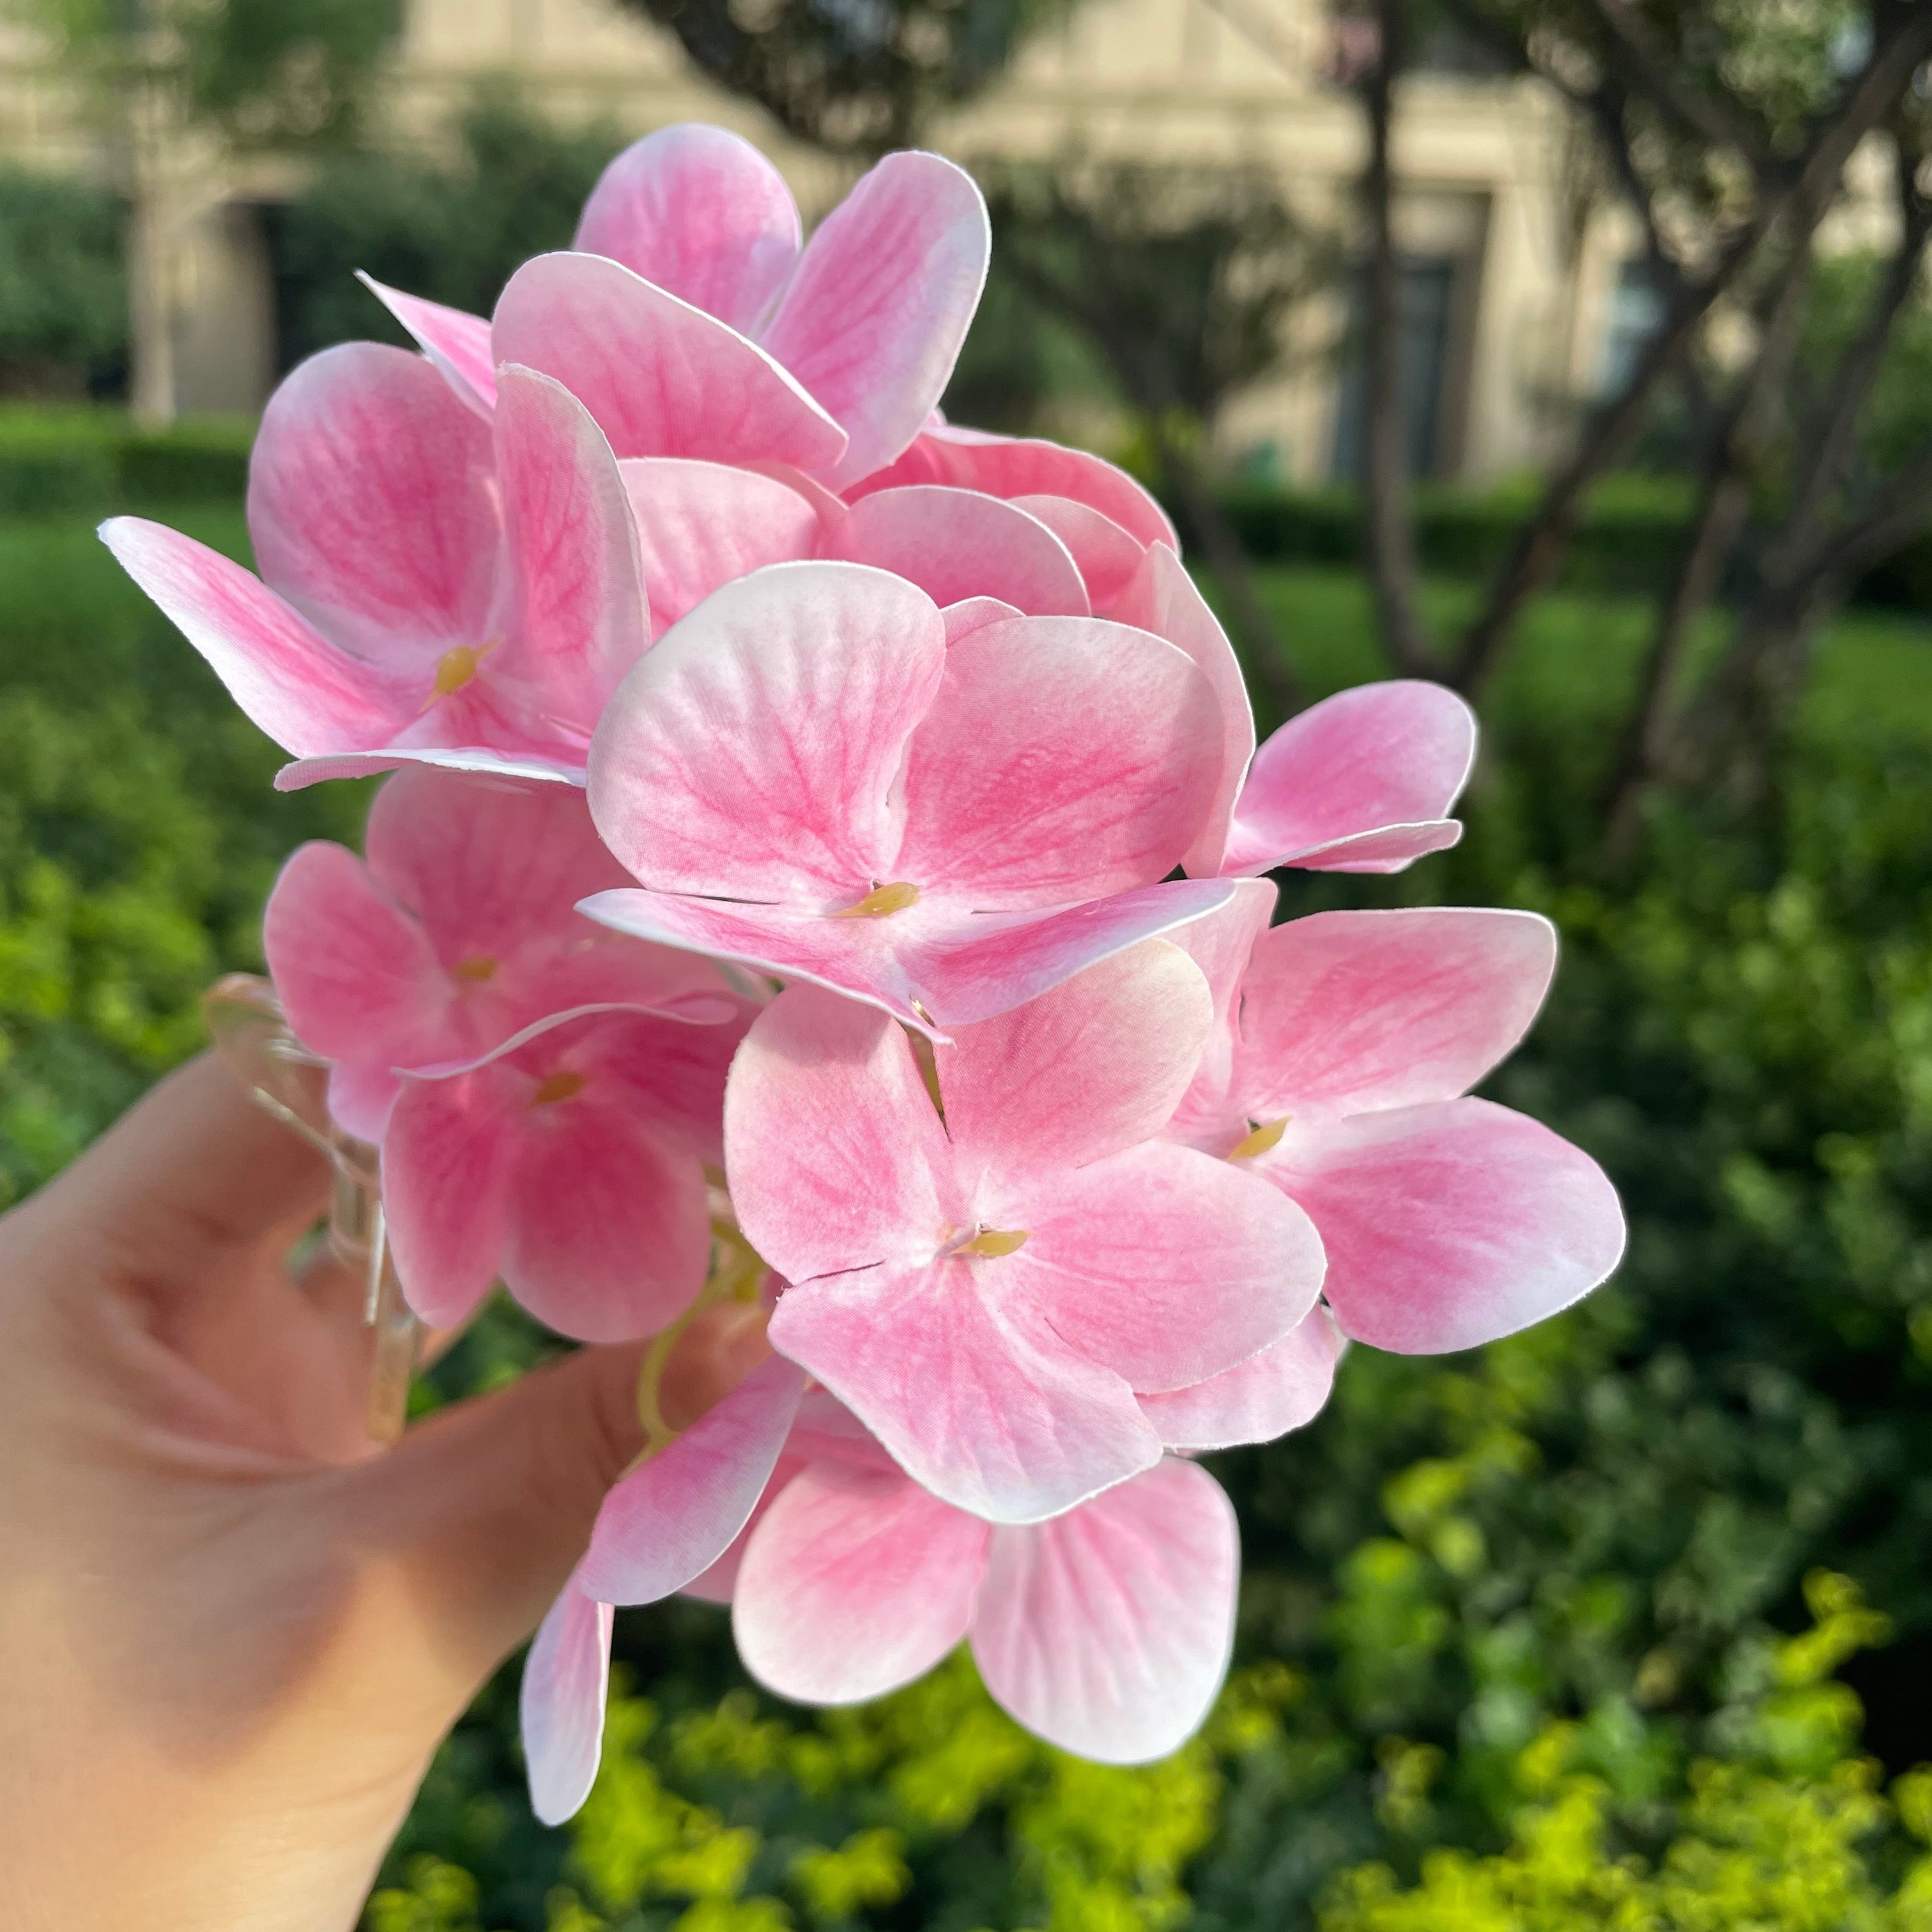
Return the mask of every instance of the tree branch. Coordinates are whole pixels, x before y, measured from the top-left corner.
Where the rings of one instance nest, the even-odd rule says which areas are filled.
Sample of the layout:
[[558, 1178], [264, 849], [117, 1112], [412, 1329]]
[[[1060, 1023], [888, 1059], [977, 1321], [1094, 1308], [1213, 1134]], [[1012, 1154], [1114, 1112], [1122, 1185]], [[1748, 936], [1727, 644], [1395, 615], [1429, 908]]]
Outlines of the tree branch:
[[1489, 679], [1523, 606], [1552, 578], [1572, 536], [1586, 489], [1635, 439], [1654, 386], [1690, 345], [1711, 307], [1755, 254], [1763, 239], [1794, 203], [1828, 199], [1855, 148], [1899, 97], [1932, 44], [1932, 7], [1914, 7], [1904, 12], [1892, 35], [1877, 46], [1837, 112], [1816, 130], [1799, 164], [1778, 181], [1764, 184], [1752, 216], [1702, 280], [1684, 281], [1622, 394], [1601, 412], [1569, 460], [1546, 486], [1535, 512], [1518, 530], [1483, 607], [1464, 634], [1453, 682], [1466, 692], [1478, 692]]
[[1672, 116], [1688, 131], [1715, 146], [1734, 148], [1756, 162], [1765, 157], [1764, 143], [1758, 132], [1744, 124], [1725, 104], [1688, 84], [1678, 70], [1671, 50], [1660, 43], [1646, 21], [1624, 0], [1585, 0], [1586, 8], [1628, 63], [1646, 96]]

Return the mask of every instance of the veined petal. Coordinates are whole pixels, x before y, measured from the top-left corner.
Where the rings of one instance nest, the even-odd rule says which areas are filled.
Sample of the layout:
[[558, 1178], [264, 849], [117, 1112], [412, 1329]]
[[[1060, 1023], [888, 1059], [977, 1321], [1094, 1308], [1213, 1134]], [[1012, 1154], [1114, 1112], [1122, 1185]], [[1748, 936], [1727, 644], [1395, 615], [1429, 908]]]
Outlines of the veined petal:
[[660, 634], [721, 586], [768, 564], [810, 558], [818, 552], [820, 520], [814, 504], [786, 482], [739, 466], [673, 458], [629, 459], [620, 465], [641, 544], [644, 584], [654, 634]]
[[732, 1622], [741, 1659], [754, 1678], [779, 1695], [806, 1703], [843, 1704], [874, 1697], [914, 1680], [942, 1660], [967, 1634], [988, 1536], [987, 1525], [940, 1502], [901, 1474], [816, 1462], [788, 1483], [750, 1536], [737, 1575]]
[[1461, 828], [1446, 816], [1466, 781], [1474, 757], [1476, 722], [1466, 704], [1450, 691], [1422, 680], [1391, 680], [1341, 692], [1288, 721], [1256, 753], [1235, 809], [1222, 871], [1254, 874], [1286, 864], [1316, 869], [1386, 872], [1401, 870], [1416, 857], [1456, 843]]
[[1210, 809], [1220, 771], [1222, 734], [1216, 699], [1205, 679], [1179, 650], [1144, 632], [1093, 618], [1026, 618], [978, 628], [945, 651], [944, 683], [913, 739], [906, 779], [904, 834], [893, 874], [946, 890], [978, 910], [1033, 910], [1074, 904], [1156, 882], [1179, 861]]
[[990, 1018], [1041, 994], [1084, 968], [1145, 939], [1168, 934], [1226, 904], [1233, 894], [1227, 880], [1174, 880], [1037, 916], [1007, 915], [964, 920], [943, 935], [916, 939], [901, 950], [903, 969], [932, 1024], [943, 1028]]
[[784, 991], [754, 1022], [731, 1067], [724, 1101], [725, 1166], [740, 1223], [754, 1249], [793, 1282], [889, 1261], [908, 1262], [936, 1251], [956, 1211], [950, 1148], [903, 1030], [882, 1013], [807, 986]]
[[590, 800], [599, 833], [632, 874], [656, 890], [828, 907], [855, 903], [875, 884], [904, 876], [891, 871], [905, 819], [899, 784], [908, 739], [932, 704], [948, 661], [944, 625], [932, 600], [902, 580], [852, 563], [779, 564], [724, 586], [659, 640], [626, 677], [600, 722], [590, 752]]
[[525, 714], [586, 740], [612, 691], [650, 642], [638, 541], [627, 494], [608, 445], [589, 414], [559, 382], [512, 365], [500, 371], [494, 431], [509, 577], [508, 638], [484, 670], [499, 690], [512, 689]]
[[[1083, 581], [1092, 610], [1096, 615], [1117, 616], [1112, 607], [1140, 567], [1146, 546], [1100, 510], [1070, 498], [1046, 495], [1027, 495], [1009, 500], [1012, 505], [1040, 520], [1061, 541], [1073, 558]], [[1118, 620], [1139, 623], [1142, 628], [1158, 629], [1137, 618], [1121, 616]]]
[[[1082, 1359], [1026, 1306], [1001, 1294], [998, 1276], [1021, 1256], [887, 1265], [793, 1284], [780, 1299], [769, 1330], [772, 1346], [801, 1364], [857, 1415], [914, 1479], [941, 1500], [992, 1522], [1033, 1522], [1051, 1516], [1150, 1466], [1159, 1457], [1158, 1439], [1120, 1378]], [[990, 1270], [984, 1293], [974, 1279], [979, 1270]]]
[[1232, 880], [1230, 898], [1219, 908], [1173, 931], [1172, 940], [1192, 958], [1207, 979], [1212, 998], [1214, 1022], [1190, 1088], [1168, 1126], [1168, 1137], [1221, 1154], [1244, 1137], [1248, 1128], [1233, 1090], [1240, 998], [1244, 976], [1256, 941], [1268, 928], [1278, 898], [1277, 888], [1266, 879]]
[[490, 345], [490, 326], [488, 320], [386, 286], [359, 270], [356, 277], [414, 338], [422, 351], [461, 399], [487, 420], [494, 409], [496, 392], [496, 371]]
[[1173, 549], [1156, 543], [1144, 551], [1132, 574], [1115, 596], [1111, 616], [1162, 637], [1186, 653], [1205, 676], [1217, 699], [1221, 726], [1222, 764], [1212, 806], [1182, 862], [1191, 876], [1211, 876], [1224, 868], [1222, 861], [1232, 819], [1256, 752], [1255, 725], [1244, 676], [1227, 635]]
[[1073, 1168], [1153, 1138], [1166, 1124], [1193, 1073], [1211, 1022], [1211, 999], [1202, 973], [1178, 946], [1154, 939], [1115, 955], [1001, 1016], [962, 1028], [935, 1054], [948, 1130], [964, 1169], [1024, 1174]]
[[766, 346], [847, 430], [850, 443], [841, 456], [806, 466], [841, 488], [892, 461], [918, 434], [945, 388], [980, 298], [990, 256], [991, 233], [983, 198], [969, 175], [935, 154], [904, 151], [888, 155], [870, 170], [813, 234], [760, 337]]
[[582, 790], [586, 780], [582, 762], [548, 758], [536, 753], [511, 753], [479, 746], [398, 746], [382, 752], [338, 753], [298, 758], [279, 769], [274, 782], [277, 791], [292, 791], [334, 779], [379, 776], [416, 766], [522, 779]]
[[146, 519], [121, 516], [102, 524], [100, 535], [117, 560], [210, 664], [244, 714], [274, 740], [301, 758], [385, 742], [412, 712], [406, 684], [391, 671], [338, 649], [252, 574], [205, 545]]
[[1536, 1015], [1555, 970], [1557, 937], [1548, 921], [1533, 914], [1503, 910], [1434, 908], [1323, 913], [1272, 928], [1257, 940], [1243, 982], [1235, 1094], [1251, 1118], [1310, 1120], [1455, 1097], [1475, 1084], [1517, 1045]]
[[1323, 1246], [1309, 1217], [1256, 1175], [1198, 1150], [1166, 1142], [1148, 1142], [1075, 1171], [1036, 1174], [1004, 1171], [982, 1190], [985, 1217], [992, 1226], [1028, 1228], [1026, 1244], [1002, 1264], [1003, 1293], [1010, 1302], [1024, 1300], [1072, 1349], [1146, 1393], [1188, 1386], [1236, 1366], [1278, 1340], [1305, 1317], [1323, 1286]]
[[503, 291], [493, 320], [493, 350], [498, 362], [520, 363], [562, 381], [593, 415], [619, 457], [682, 456], [723, 461], [774, 460], [813, 472], [836, 465], [846, 446], [844, 431], [777, 361], [726, 324], [598, 254], [560, 253], [538, 256], [518, 269]]
[[875, 490], [930, 482], [979, 490], [1008, 500], [1046, 494], [1082, 502], [1107, 516], [1143, 544], [1162, 544], [1178, 554], [1180, 546], [1172, 524], [1152, 496], [1125, 472], [1090, 453], [1041, 440], [1010, 437], [930, 422], [899, 459], [854, 484], [847, 493], [854, 501]]
[[1202, 1453], [1238, 1445], [1269, 1442], [1312, 1420], [1328, 1401], [1343, 1342], [1331, 1316], [1319, 1303], [1286, 1336], [1236, 1366], [1189, 1388], [1138, 1396], [1139, 1406], [1168, 1449]]
[[489, 429], [428, 362], [398, 347], [350, 342], [312, 356], [281, 382], [266, 406], [250, 462], [247, 514], [262, 578], [337, 644], [416, 682], [417, 704], [431, 692], [436, 659], [448, 649], [484, 646], [492, 616], [501, 536]]
[[1028, 1528], [994, 1532], [973, 1627], [973, 1652], [988, 1691], [1018, 1720], [1052, 1744], [1103, 1762], [1138, 1764], [1176, 1750], [1202, 1723], [1224, 1678], [1231, 1651], [1239, 1566], [1238, 1534], [1232, 1510], [1214, 1479], [1194, 1465], [1170, 1459], [1057, 1520]]
[[794, 1364], [774, 1355], [671, 1444], [631, 1471], [609, 1492], [600, 1510], [580, 1574], [584, 1588], [609, 1602], [626, 1604], [654, 1603], [686, 1587], [715, 1564], [745, 1529], [775, 1470], [805, 1387], [805, 1376]]
[[574, 1575], [544, 1619], [526, 1660], [520, 1692], [521, 1726], [532, 1809], [544, 1824], [559, 1826], [580, 1808], [594, 1782], [599, 1761], [607, 1700], [613, 1617], [612, 1607], [586, 1596]]
[[1359, 1115], [1289, 1132], [1253, 1166], [1306, 1208], [1329, 1255], [1326, 1296], [1345, 1334], [1376, 1347], [1402, 1354], [1441, 1354], [1474, 1346], [1522, 1329], [1569, 1306], [1612, 1273], [1623, 1252], [1625, 1226], [1614, 1189], [1594, 1160], [1532, 1119], [1482, 1100], [1462, 1099]]
[[751, 143], [726, 130], [704, 124], [683, 123], [664, 128], [628, 146], [608, 164], [586, 201], [572, 247], [577, 251], [610, 257], [651, 283], [745, 333], [752, 333], [792, 268], [802, 238], [798, 210], [782, 176]]
[[980, 493], [922, 485], [879, 492], [854, 503], [838, 530], [837, 554], [882, 568], [916, 584], [942, 606], [981, 595], [1000, 599], [1026, 615], [1086, 616], [1090, 608], [1079, 569], [1065, 544], [1048, 525], [1021, 508]]
[[487, 1293], [498, 1271], [511, 1219], [508, 1190], [516, 1150], [493, 1069], [449, 1080], [405, 1082], [396, 1100], [382, 1142], [381, 1174], [387, 1231], [400, 1280], [412, 1310], [433, 1326], [458, 1326]]

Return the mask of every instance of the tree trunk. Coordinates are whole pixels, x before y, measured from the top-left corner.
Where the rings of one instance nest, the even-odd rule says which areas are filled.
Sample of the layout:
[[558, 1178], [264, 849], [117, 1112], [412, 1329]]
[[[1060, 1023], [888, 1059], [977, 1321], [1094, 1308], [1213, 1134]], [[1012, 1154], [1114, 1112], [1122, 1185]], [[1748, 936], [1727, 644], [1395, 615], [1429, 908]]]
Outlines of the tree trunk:
[[1407, 448], [1407, 416], [1401, 380], [1402, 266], [1394, 230], [1391, 152], [1394, 86], [1404, 61], [1406, 34], [1405, 0], [1378, 0], [1378, 56], [1361, 83], [1370, 139], [1360, 192], [1369, 241], [1364, 277], [1364, 536], [1378, 632], [1392, 667], [1406, 675], [1425, 674], [1430, 668], [1432, 651], [1420, 614]]
[[160, 85], [146, 79], [136, 81], [128, 94], [128, 195], [127, 266], [129, 308], [130, 404], [134, 417], [145, 428], [165, 427], [174, 420], [178, 406], [173, 332], [172, 275], [174, 230], [166, 172], [166, 104]]

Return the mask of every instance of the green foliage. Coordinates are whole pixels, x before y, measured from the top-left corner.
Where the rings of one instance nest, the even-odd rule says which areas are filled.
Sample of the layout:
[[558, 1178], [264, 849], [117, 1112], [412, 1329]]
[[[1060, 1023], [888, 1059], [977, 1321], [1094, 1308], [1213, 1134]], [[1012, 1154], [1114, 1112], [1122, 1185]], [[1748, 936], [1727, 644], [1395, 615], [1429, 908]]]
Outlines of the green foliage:
[[[259, 964], [258, 908], [281, 856], [304, 836], [353, 834], [361, 794], [275, 796], [268, 784], [280, 756], [245, 721], [82, 524], [22, 522], [0, 530], [0, 1200], [12, 1199], [56, 1169], [159, 1073], [200, 1044], [199, 994], [220, 970]], [[232, 550], [239, 548], [238, 519], [226, 512], [191, 520], [195, 533]]]
[[755, 103], [797, 139], [838, 154], [870, 155], [915, 145], [934, 112], [969, 99], [1000, 74], [1028, 40], [1067, 16], [1075, 0], [766, 0], [754, 9], [725, 0], [617, 0], [620, 5], [670, 28], [698, 68], [722, 86]]
[[452, 130], [454, 158], [447, 164], [370, 152], [346, 155], [323, 164], [304, 191], [272, 217], [271, 235], [278, 280], [282, 358], [286, 364], [344, 338], [374, 336], [406, 344], [407, 338], [352, 277], [359, 268], [391, 286], [487, 316], [509, 273], [530, 255], [569, 245], [582, 202], [622, 139], [608, 127], [562, 133], [523, 106], [512, 90], [496, 87], [482, 92], [460, 114]]
[[124, 281], [121, 264], [121, 219], [114, 197], [85, 182], [14, 166], [0, 167], [0, 392], [79, 394], [92, 370], [116, 362], [124, 353], [126, 330]]
[[51, 37], [70, 72], [95, 87], [105, 110], [118, 122], [132, 90], [158, 85], [169, 90], [184, 114], [240, 146], [298, 146], [340, 140], [353, 132], [372, 70], [394, 40], [400, 22], [398, 0], [5, 0], [5, 10]]
[[[68, 508], [102, 512], [116, 508], [234, 502], [243, 491], [254, 425], [251, 418], [212, 416], [183, 418], [162, 430], [137, 429], [124, 411], [105, 406], [0, 405], [0, 511], [29, 519]], [[30, 574], [24, 587], [31, 590], [38, 580]]]

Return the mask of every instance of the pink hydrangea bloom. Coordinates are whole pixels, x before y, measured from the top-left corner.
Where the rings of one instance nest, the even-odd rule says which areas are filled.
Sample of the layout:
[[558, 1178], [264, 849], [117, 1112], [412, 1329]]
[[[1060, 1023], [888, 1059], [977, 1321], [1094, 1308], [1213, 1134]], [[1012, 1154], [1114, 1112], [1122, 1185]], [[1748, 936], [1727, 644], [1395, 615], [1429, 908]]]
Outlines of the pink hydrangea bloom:
[[968, 1638], [988, 1689], [1018, 1720], [1052, 1743], [1112, 1762], [1144, 1762], [1177, 1748], [1204, 1718], [1226, 1671], [1238, 1568], [1237, 1531], [1225, 1497], [1205, 1472], [1170, 1457], [1049, 1522], [997, 1528], [938, 1501], [905, 1476], [850, 1412], [774, 1358], [684, 1436], [625, 1478], [607, 1500], [590, 1552], [546, 1618], [524, 1672], [521, 1710], [533, 1805], [546, 1822], [561, 1822], [586, 1796], [598, 1762], [614, 1604], [656, 1600], [675, 1590], [734, 1606], [734, 1628], [747, 1668], [779, 1694], [818, 1704], [856, 1702], [910, 1682]]
[[440, 1324], [461, 1319], [499, 1274], [532, 1312], [563, 1332], [600, 1340], [652, 1331], [686, 1307], [704, 1281], [710, 1244], [703, 1162], [718, 1160], [724, 1073], [750, 1013], [705, 962], [610, 934], [574, 912], [574, 901], [621, 873], [596, 840], [579, 792], [420, 769], [399, 774], [380, 794], [368, 826], [367, 862], [332, 844], [304, 845], [285, 866], [265, 915], [265, 949], [293, 1031], [331, 1064], [329, 1106], [344, 1130], [381, 1144], [386, 1210], [400, 1275], [416, 1311]]
[[802, 248], [799, 214], [782, 176], [748, 142], [716, 128], [686, 124], [664, 129], [632, 146], [612, 162], [587, 202], [573, 250], [537, 257], [512, 277], [490, 323], [370, 284], [468, 401], [482, 411], [492, 404], [491, 364], [524, 363], [569, 383], [623, 457], [672, 456], [790, 464], [838, 488], [890, 463], [920, 432], [948, 380], [983, 285], [991, 242], [983, 200], [969, 176], [934, 154], [896, 152], [874, 166]]
[[310, 358], [271, 398], [251, 458], [248, 516], [261, 578], [182, 535], [139, 518], [112, 519], [101, 532], [117, 558], [208, 660], [249, 718], [298, 760], [277, 782], [284, 787], [413, 761], [556, 778], [577, 776], [604, 702], [649, 640], [636, 535], [614, 458], [591, 418], [560, 384], [526, 370], [503, 370], [492, 424], [482, 423], [422, 358], [374, 344], [350, 344]]
[[726, 1100], [727, 1173], [746, 1238], [789, 1283], [771, 1320], [770, 1341], [849, 1406], [911, 1476], [946, 1502], [996, 1522], [1040, 1521], [1155, 1463], [1163, 1440], [1136, 1397], [1200, 1384], [1280, 1342], [1310, 1311], [1322, 1279], [1321, 1247], [1300, 1211], [1235, 1165], [1156, 1139], [1186, 1088], [1211, 1024], [1210, 994], [1201, 973], [1174, 947], [1155, 944], [1112, 958], [1005, 1016], [962, 1029], [935, 1054], [944, 1120], [932, 1104], [906, 1034], [883, 1013], [794, 986], [760, 1015], [734, 1065]]
[[590, 1006], [684, 1010], [698, 1019], [729, 1016], [728, 991], [714, 966], [692, 956], [628, 939], [587, 921], [573, 910], [577, 901], [627, 876], [598, 841], [579, 791], [430, 770], [400, 772], [379, 791], [365, 830], [365, 859], [326, 841], [304, 844], [287, 860], [265, 908], [263, 937], [268, 964], [293, 1033], [329, 1065], [330, 1111], [346, 1132], [378, 1142], [399, 1090], [398, 1069], [434, 1069], [476, 1060], [544, 1018]]
[[1328, 1256], [1324, 1295], [1346, 1335], [1396, 1353], [1434, 1353], [1468, 1348], [1524, 1328], [1563, 1309], [1607, 1276], [1622, 1256], [1625, 1229], [1615, 1191], [1594, 1160], [1534, 1120], [1467, 1094], [1522, 1039], [1544, 996], [1556, 963], [1556, 934], [1546, 921], [1526, 912], [1462, 909], [1329, 912], [1270, 928], [1274, 889], [1256, 880], [1226, 910], [1180, 933], [1214, 987], [1215, 1024], [1198, 1074], [1168, 1132], [1268, 1181], [1306, 1209]]
[[619, 930], [836, 988], [928, 1029], [967, 1023], [1010, 1008], [1097, 959], [1225, 903], [1233, 888], [1222, 881], [1161, 881], [1190, 844], [1220, 781], [1221, 739], [1212, 691], [1184, 654], [1154, 637], [1096, 620], [1000, 617], [954, 633], [930, 598], [906, 581], [856, 565], [822, 562], [773, 566], [726, 586], [656, 644], [611, 700], [592, 746], [589, 796], [600, 834], [644, 889], [598, 894], [583, 909]]

